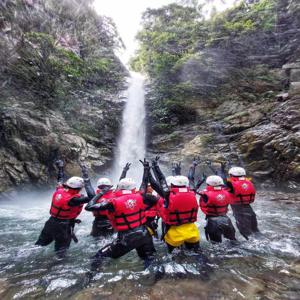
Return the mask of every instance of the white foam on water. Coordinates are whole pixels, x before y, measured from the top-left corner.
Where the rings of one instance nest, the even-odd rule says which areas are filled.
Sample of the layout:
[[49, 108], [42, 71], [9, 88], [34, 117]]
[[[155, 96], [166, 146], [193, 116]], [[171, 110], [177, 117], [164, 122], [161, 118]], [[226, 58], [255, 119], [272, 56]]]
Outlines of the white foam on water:
[[183, 266], [183, 265], [178, 264], [174, 262], [173, 263], [169, 263], [164, 265], [164, 269], [167, 274], [180, 274], [178, 273], [184, 274], [186, 273], [186, 269]]
[[59, 278], [51, 281], [51, 282], [48, 286], [46, 290], [46, 293], [49, 293], [55, 290], [61, 290], [69, 287], [75, 284], [77, 280], [75, 279], [67, 279]]
[[29, 294], [37, 290], [37, 287], [29, 287], [31, 288], [27, 288], [17, 293], [13, 296], [13, 299], [18, 299], [22, 298], [28, 294]]
[[116, 275], [118, 276], [114, 276], [113, 278], [106, 280], [109, 282], [115, 282], [119, 281], [124, 277], [120, 275]]
[[288, 239], [284, 239], [286, 240], [278, 241], [274, 241], [270, 243], [271, 250], [272, 249], [276, 250], [284, 254], [288, 254], [298, 257], [300, 256], [300, 252], [298, 248], [296, 249], [292, 244], [292, 240]]
[[188, 273], [196, 275], [200, 274], [200, 273], [197, 268], [197, 267], [191, 264], [182, 264], [182, 266], [185, 270]]

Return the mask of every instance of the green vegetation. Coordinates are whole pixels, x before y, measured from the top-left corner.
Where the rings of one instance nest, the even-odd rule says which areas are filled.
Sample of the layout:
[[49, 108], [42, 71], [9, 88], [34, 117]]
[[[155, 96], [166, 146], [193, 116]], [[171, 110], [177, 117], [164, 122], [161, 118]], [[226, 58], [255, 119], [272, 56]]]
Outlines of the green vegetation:
[[282, 34], [291, 28], [298, 28], [300, 19], [299, 12], [289, 10], [290, 0], [262, 0], [260, 1], [241, 1], [238, 5], [219, 14], [214, 14], [208, 21], [203, 17], [200, 5], [194, 0], [187, 5], [171, 4], [159, 9], [148, 9], [143, 16], [143, 29], [138, 33], [137, 38], [140, 43], [140, 48], [131, 61], [131, 66], [134, 70], [146, 73], [149, 77], [151, 82], [147, 98], [149, 127], [154, 134], [170, 131], [174, 126], [195, 121], [195, 111], [188, 105], [193, 100], [205, 101], [216, 100], [220, 102], [232, 99], [238, 99], [242, 101], [260, 101], [271, 98], [282, 86], [278, 77], [272, 70], [281, 67], [291, 56], [294, 48], [288, 49], [286, 44], [292, 36]]
[[69, 102], [73, 101], [78, 92], [91, 92], [100, 90], [116, 94], [124, 88], [126, 73], [124, 66], [114, 54], [114, 50], [122, 46], [122, 42], [119, 37], [114, 24], [111, 19], [96, 14], [91, 5], [92, 1], [80, 0], [67, 0], [61, 1], [49, 0], [34, 2], [30, 1], [12, 0], [0, 4], [0, 31], [2, 38], [0, 44], [0, 60], [1, 66], [0, 79], [5, 82], [8, 89], [22, 90], [33, 98], [38, 107], [45, 108], [67, 107]]

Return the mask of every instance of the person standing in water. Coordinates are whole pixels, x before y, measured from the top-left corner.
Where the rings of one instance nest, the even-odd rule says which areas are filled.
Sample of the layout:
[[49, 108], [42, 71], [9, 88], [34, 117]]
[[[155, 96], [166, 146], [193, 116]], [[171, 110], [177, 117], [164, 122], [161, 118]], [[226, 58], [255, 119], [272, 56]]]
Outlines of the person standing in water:
[[56, 253], [59, 257], [63, 257], [66, 251], [69, 247], [72, 239], [76, 242], [78, 241], [74, 233], [74, 227], [76, 223], [80, 223], [80, 220], [76, 219], [82, 211], [84, 204], [89, 202], [90, 198], [79, 194], [84, 185], [84, 180], [80, 177], [75, 176], [70, 178], [64, 183], [64, 164], [62, 160], [58, 160], [56, 164], [58, 168], [57, 187], [52, 197], [52, 201], [50, 209], [50, 218], [45, 224], [39, 237], [35, 244], [41, 246], [46, 246], [54, 241], [55, 243], [54, 247]]
[[212, 175], [207, 177], [206, 181], [207, 187], [203, 190], [197, 193], [200, 195], [200, 207], [203, 212], [206, 216], [207, 223], [205, 229], [206, 240], [219, 243], [222, 242], [222, 235], [226, 238], [232, 240], [236, 240], [235, 235], [235, 230], [230, 219], [227, 215], [228, 209], [231, 199], [231, 195], [224, 186], [223, 180], [220, 176]]
[[[255, 233], [259, 232], [256, 214], [250, 205], [255, 201], [256, 190], [253, 184], [250, 179], [246, 177], [246, 172], [244, 168], [240, 167], [233, 167], [228, 170], [229, 178], [225, 181], [228, 189], [232, 196], [231, 205], [236, 222], [237, 227], [240, 233], [248, 240], [249, 236]], [[222, 167], [223, 171], [224, 174], [224, 167]]]
[[148, 267], [153, 258], [155, 250], [153, 243], [152, 237], [147, 229], [145, 225], [146, 221], [146, 217], [145, 212], [146, 206], [151, 206], [156, 204], [157, 198], [146, 193], [148, 178], [150, 167], [148, 162], [144, 159], [144, 173], [141, 187], [139, 191], [136, 190], [136, 184], [132, 178], [125, 178], [120, 180], [114, 193], [114, 195], [111, 199], [107, 199], [98, 203], [92, 200], [88, 204], [85, 209], [89, 211], [100, 210], [108, 211], [108, 217], [113, 227], [118, 233], [116, 240], [99, 250], [93, 258], [92, 267], [92, 271], [94, 271], [101, 266], [102, 262], [105, 257], [118, 258], [135, 249], [140, 258], [144, 260], [144, 266]]
[[[97, 194], [101, 193], [102, 191], [106, 191], [105, 195], [102, 196], [97, 202], [99, 203], [108, 199], [113, 198], [114, 194], [113, 186], [111, 180], [108, 178], [103, 177], [98, 179], [97, 184], [97, 188], [95, 192], [92, 187], [87, 168], [85, 164], [81, 164], [82, 175], [84, 180], [84, 185], [88, 196], [91, 200]], [[94, 210], [93, 213], [94, 217], [95, 217], [93, 222], [91, 234], [94, 237], [105, 236], [113, 234], [114, 230], [108, 218], [108, 211], [102, 210]], [[120, 177], [120, 180], [126, 177], [126, 175], [130, 167], [130, 163], [127, 163], [123, 169], [122, 173]]]
[[156, 157], [152, 162], [152, 168], [156, 177], [159, 181], [158, 184], [150, 174], [149, 178], [150, 182], [154, 189], [161, 195], [164, 200], [164, 204], [160, 208], [160, 214], [162, 219], [163, 233], [162, 239], [164, 240], [168, 248], [169, 254], [176, 248], [184, 244], [187, 249], [192, 250], [196, 252], [200, 251], [200, 237], [198, 228], [194, 223], [197, 219], [198, 205], [196, 197], [194, 192], [190, 191], [189, 186], [189, 181], [186, 176], [178, 175], [170, 177], [169, 187], [164, 175], [162, 173], [158, 164], [159, 157]]

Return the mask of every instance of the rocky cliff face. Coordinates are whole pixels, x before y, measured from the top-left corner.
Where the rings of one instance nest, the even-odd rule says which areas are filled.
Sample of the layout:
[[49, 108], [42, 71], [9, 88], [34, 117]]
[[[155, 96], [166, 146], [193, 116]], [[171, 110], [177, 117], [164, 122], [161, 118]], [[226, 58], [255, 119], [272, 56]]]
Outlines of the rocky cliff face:
[[[232, 164], [244, 166], [257, 182], [267, 187], [279, 188], [280, 187], [299, 188], [300, 175], [300, 93], [298, 86], [300, 78], [295, 74], [299, 74], [300, 67], [299, 62], [297, 61], [283, 66], [283, 70], [289, 69], [287, 80], [291, 83], [288, 92], [280, 93], [278, 97], [259, 103], [253, 103], [237, 101], [226, 101], [220, 105], [202, 103], [198, 101], [192, 104], [197, 112], [197, 121], [193, 123], [174, 130], [171, 134], [157, 135], [150, 144], [150, 152], [161, 153], [163, 162], [176, 161], [183, 161], [187, 167], [194, 156], [199, 156], [203, 160], [212, 160], [214, 167], [219, 168], [218, 162], [228, 161]], [[211, 172], [205, 164], [200, 167], [200, 171]]]
[[[300, 36], [299, 25], [300, 8], [299, 1], [287, 0], [261, 0], [246, 2], [242, 1], [236, 6], [207, 20], [200, 20], [198, 8], [184, 5], [170, 5], [160, 9], [147, 11], [144, 16], [144, 27], [138, 36], [142, 48], [131, 65], [144, 70], [149, 76], [149, 84], [147, 98], [149, 132], [149, 152], [161, 154], [162, 160], [168, 163], [173, 160], [183, 161], [187, 167], [195, 155], [205, 160], [210, 159], [216, 167], [220, 167], [219, 162], [229, 161], [231, 164], [244, 166], [257, 183], [274, 187], [299, 187], [300, 177], [299, 173], [300, 157], [299, 139], [300, 103], [300, 50], [299, 46]], [[204, 163], [201, 169], [207, 173], [211, 172]]]
[[61, 1], [31, 1], [16, 0], [0, 2], [0, 166], [0, 194], [16, 188], [23, 188], [29, 183], [38, 186], [46, 186], [55, 179], [56, 173], [53, 163], [58, 157], [66, 161], [66, 175], [80, 175], [78, 160], [85, 159], [93, 173], [98, 173], [110, 164], [120, 124], [123, 107], [122, 94], [126, 86], [127, 71], [113, 51], [121, 45], [115, 26], [110, 19], [96, 14], [88, 1], [69, 0]]
[[[62, 112], [51, 110], [41, 111], [35, 107], [34, 103], [30, 102], [20, 104], [18, 101], [14, 102], [11, 101], [9, 106], [5, 106], [1, 108], [0, 127], [1, 135], [0, 139], [1, 143], [0, 150], [0, 177], [1, 185], [0, 192], [6, 191], [10, 188], [23, 186], [27, 183], [34, 184], [38, 186], [46, 186], [54, 179], [56, 171], [53, 166], [54, 159], [63, 158], [66, 163], [66, 171], [67, 175], [80, 175], [80, 170], [78, 164], [78, 160], [83, 159], [87, 161], [92, 173], [98, 173], [110, 164], [111, 159], [116, 140], [118, 127], [120, 123], [123, 105], [122, 102], [118, 103], [110, 102], [109, 107], [102, 107], [102, 109], [97, 109], [91, 106], [82, 110], [80, 115], [76, 114], [78, 118], [76, 123], [73, 119], [70, 123]], [[88, 133], [91, 128], [98, 131], [98, 135], [94, 134], [92, 130]], [[75, 128], [80, 126], [80, 122], [88, 128]]]

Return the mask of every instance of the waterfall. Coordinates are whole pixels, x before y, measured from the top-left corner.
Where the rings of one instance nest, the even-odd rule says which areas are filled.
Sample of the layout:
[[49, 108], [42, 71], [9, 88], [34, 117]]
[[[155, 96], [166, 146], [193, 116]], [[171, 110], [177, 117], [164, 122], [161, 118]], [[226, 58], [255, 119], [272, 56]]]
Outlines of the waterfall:
[[114, 183], [117, 183], [122, 170], [124, 166], [127, 162], [131, 163], [131, 166], [127, 176], [135, 179], [138, 185], [141, 181], [142, 173], [143, 169], [139, 159], [143, 159], [145, 155], [145, 109], [144, 78], [140, 73], [131, 72], [130, 84], [127, 93], [127, 100], [125, 108], [123, 112], [123, 116], [121, 132], [117, 145], [114, 162], [112, 178]]

